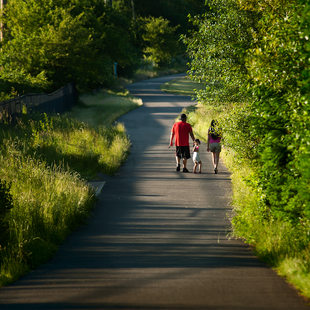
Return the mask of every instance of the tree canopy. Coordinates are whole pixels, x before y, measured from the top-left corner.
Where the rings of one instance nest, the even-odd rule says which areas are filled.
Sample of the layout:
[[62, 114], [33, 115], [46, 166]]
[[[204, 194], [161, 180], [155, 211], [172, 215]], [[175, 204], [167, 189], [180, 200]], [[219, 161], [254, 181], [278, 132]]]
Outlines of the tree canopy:
[[[145, 56], [159, 66], [171, 62], [177, 51], [183, 53], [179, 46], [177, 29], [187, 30], [186, 11], [197, 12], [201, 6], [201, 0], [161, 1], [154, 6], [151, 0], [146, 6], [144, 1], [132, 0], [115, 0], [111, 1], [97, 0], [10, 0], [5, 6], [2, 16], [2, 20], [4, 27], [4, 38], [1, 44], [0, 67], [0, 85], [3, 93], [10, 93], [12, 89], [19, 94], [30, 91], [37, 91], [41, 90], [50, 91], [72, 81], [81, 89], [89, 89], [108, 84], [113, 80], [113, 65], [117, 62], [119, 75], [130, 76], [139, 64], [141, 59]], [[184, 11], [180, 10], [180, 5], [184, 5]]]

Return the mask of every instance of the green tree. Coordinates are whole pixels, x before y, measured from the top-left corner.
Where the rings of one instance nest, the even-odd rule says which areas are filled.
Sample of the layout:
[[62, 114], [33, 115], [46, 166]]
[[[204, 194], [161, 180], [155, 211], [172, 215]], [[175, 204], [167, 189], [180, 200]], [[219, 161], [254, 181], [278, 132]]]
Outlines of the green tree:
[[[91, 35], [83, 25], [84, 21], [84, 13], [77, 16], [72, 16], [71, 13], [73, 6], [66, 1], [39, 1], [29, 0], [25, 1], [13, 0], [6, 5], [4, 19], [6, 29], [2, 46], [2, 51], [0, 61], [3, 69], [1, 73], [2, 79], [10, 81], [20, 85], [19, 76], [14, 74], [14, 69], [19, 70], [26, 76], [35, 78], [41, 77], [37, 84], [38, 88], [45, 89], [59, 87], [70, 81], [76, 82], [79, 84], [85, 83], [89, 77], [87, 74], [83, 76], [78, 74], [79, 68], [78, 64], [84, 63], [91, 59], [88, 55], [94, 52], [89, 48], [92, 39]], [[25, 85], [21, 85], [22, 90]]]
[[5, 38], [2, 44], [2, 52], [0, 58], [1, 68], [1, 80], [13, 87], [20, 93], [31, 90], [45, 90], [49, 91], [64, 85], [69, 82], [75, 82], [80, 89], [86, 89], [108, 84], [113, 78], [113, 63], [118, 62], [121, 70], [125, 73], [132, 72], [137, 63], [137, 50], [134, 44], [131, 29], [131, 20], [130, 11], [126, 10], [121, 7], [115, 8], [108, 6], [101, 0], [79, 0], [71, 1], [61, 0], [55, 1], [13, 0], [6, 6], [3, 19], [5, 24]]
[[247, 83], [247, 69], [245, 65], [246, 50], [252, 45], [252, 34], [256, 17], [252, 12], [246, 11], [241, 11], [239, 7], [235, 1], [214, 0], [206, 2], [206, 11], [203, 15], [199, 16], [190, 17], [190, 20], [197, 30], [194, 30], [188, 35], [183, 36], [183, 40], [187, 44], [189, 56], [191, 60], [189, 74], [193, 79], [202, 83], [206, 84], [206, 88], [198, 92], [198, 99], [212, 101], [224, 100], [229, 101], [240, 101], [245, 97], [244, 87]]
[[191, 19], [197, 29], [185, 39], [192, 62], [190, 72], [192, 78], [206, 84], [206, 89], [198, 93], [198, 98], [207, 103], [226, 102], [239, 102], [230, 106], [224, 126], [228, 134], [226, 143], [237, 150], [240, 156], [250, 158], [255, 169], [255, 187], [260, 197], [267, 217], [294, 222], [295, 226], [309, 224], [310, 214], [309, 193], [306, 189], [309, 185], [309, 175], [310, 171], [309, 160], [310, 131], [309, 106], [309, 14], [310, 6], [305, 0], [275, 0], [271, 1], [233, 0], [228, 1], [216, 0], [207, 2], [207, 12], [198, 18]]
[[159, 0], [155, 1], [151, 0], [134, 0], [135, 6], [136, 14], [142, 17], [147, 17], [151, 16], [156, 17], [162, 17], [165, 19], [169, 20], [172, 26], [179, 26], [177, 30], [178, 34], [182, 33], [186, 33], [191, 26], [187, 20], [188, 14], [194, 16], [203, 12], [204, 6], [204, 0]]
[[145, 31], [142, 37], [144, 41], [146, 46], [144, 52], [148, 59], [155, 63], [156, 65], [160, 66], [169, 64], [174, 56], [178, 54], [178, 43], [175, 39], [175, 32], [178, 27], [172, 27], [169, 25], [169, 21], [161, 17], [157, 18], [153, 17], [149, 17], [144, 19], [145, 23]]

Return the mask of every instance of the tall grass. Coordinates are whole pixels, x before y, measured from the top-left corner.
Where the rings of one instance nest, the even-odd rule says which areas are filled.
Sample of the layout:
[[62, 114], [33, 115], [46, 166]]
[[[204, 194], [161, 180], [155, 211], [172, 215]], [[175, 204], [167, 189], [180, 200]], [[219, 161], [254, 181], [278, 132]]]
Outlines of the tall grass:
[[180, 78], [174, 79], [168, 82], [161, 85], [161, 90], [166, 92], [175, 93], [181, 95], [185, 95], [194, 97], [195, 95], [195, 90], [198, 90], [203, 89], [203, 85], [201, 84], [196, 83], [192, 81], [189, 78], [185, 77], [184, 78]]
[[[233, 208], [232, 229], [235, 237], [244, 239], [248, 243], [254, 246], [254, 249], [257, 255], [275, 269], [279, 274], [283, 276], [300, 291], [303, 296], [310, 297], [310, 245], [309, 222], [303, 222], [297, 226], [287, 221], [282, 221], [278, 219], [266, 218], [266, 207], [263, 195], [256, 183], [255, 178], [256, 169], [255, 165], [251, 159], [242, 158], [237, 150], [241, 147], [246, 148], [250, 145], [239, 145], [234, 148], [230, 147], [231, 141], [236, 141], [239, 137], [231, 137], [236, 133], [232, 131], [224, 131], [224, 146], [221, 155], [227, 167], [231, 173], [233, 192], [232, 202]], [[215, 105], [199, 104], [183, 110], [188, 116], [188, 120], [193, 126], [196, 135], [204, 141], [207, 137], [207, 131], [210, 125], [212, 119], [218, 119], [221, 123], [228, 122], [234, 117], [233, 104], [228, 104], [218, 103]], [[173, 89], [168, 90], [175, 93], [178, 91], [177, 87]]]
[[187, 68], [187, 64], [186, 66], [187, 61], [184, 57], [180, 56], [178, 56], [172, 60], [171, 64], [165, 66], [159, 67], [155, 66], [152, 62], [146, 59], [142, 60], [139, 67], [136, 71], [134, 75], [132, 80], [134, 81], [138, 81], [157, 77], [175, 74], [179, 73], [186, 72]]
[[[111, 125], [117, 116], [107, 111], [105, 119], [110, 119], [105, 126], [92, 126], [88, 123], [79, 121], [69, 116], [25, 115], [20, 117], [15, 125], [2, 123], [0, 127], [0, 179], [10, 186], [9, 192], [12, 197], [13, 206], [5, 215], [5, 222], [8, 226], [0, 247], [0, 286], [13, 281], [21, 275], [50, 258], [67, 235], [87, 218], [95, 200], [93, 191], [88, 185], [86, 180], [96, 178], [97, 173], [113, 174], [125, 159], [130, 147], [130, 143], [122, 124]], [[100, 123], [100, 119], [91, 122]]]
[[6, 221], [8, 225], [8, 236], [1, 245], [0, 252], [1, 269], [0, 280], [1, 285], [13, 281], [28, 270], [47, 260], [67, 234], [85, 219], [90, 210], [94, 200], [93, 192], [81, 178], [78, 174], [56, 163], [50, 165], [44, 160], [28, 155], [26, 140], [20, 141], [14, 133], [14, 138], [10, 138], [7, 131], [2, 142], [0, 158], [0, 172], [1, 178], [10, 184], [10, 193], [13, 199], [13, 207], [6, 215]]
[[89, 124], [94, 127], [102, 126], [106, 127], [111, 125], [122, 115], [142, 105], [142, 100], [131, 96], [127, 90], [116, 91], [108, 90], [100, 90], [91, 94], [85, 94], [80, 97], [80, 104], [74, 107], [71, 112], [67, 113], [70, 117]]

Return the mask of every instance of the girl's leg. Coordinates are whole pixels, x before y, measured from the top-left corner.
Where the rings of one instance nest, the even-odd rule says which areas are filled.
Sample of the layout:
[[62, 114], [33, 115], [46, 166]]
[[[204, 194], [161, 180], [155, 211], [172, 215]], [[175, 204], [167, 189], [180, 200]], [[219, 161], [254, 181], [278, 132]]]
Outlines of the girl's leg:
[[193, 172], [196, 173], [197, 166], [197, 162], [195, 161], [194, 165]]
[[201, 173], [202, 166], [202, 162], [200, 160], [199, 165], [199, 173]]
[[217, 169], [219, 160], [220, 153], [218, 152], [216, 153], [215, 154], [215, 161], [214, 166], [215, 164], [215, 169]]
[[215, 156], [216, 158], [216, 153], [212, 152], [212, 161], [214, 169], [216, 168], [216, 161]]

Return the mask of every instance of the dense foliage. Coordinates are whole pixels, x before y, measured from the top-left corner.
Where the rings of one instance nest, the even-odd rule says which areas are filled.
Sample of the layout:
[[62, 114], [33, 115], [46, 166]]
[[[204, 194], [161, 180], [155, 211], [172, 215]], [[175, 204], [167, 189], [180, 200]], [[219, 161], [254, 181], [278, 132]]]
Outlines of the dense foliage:
[[152, 16], [156, 18], [161, 17], [165, 19], [169, 20], [174, 27], [179, 25], [178, 33], [185, 33], [188, 29], [189, 25], [187, 19], [189, 13], [194, 16], [201, 13], [204, 8], [204, 0], [159, 0], [155, 1], [151, 0], [134, 0], [134, 5], [136, 14], [143, 17], [147, 17]]
[[[310, 4], [303, 0], [274, 0], [270, 1], [234, 0], [224, 1], [223, 0], [208, 1], [207, 13], [192, 20], [197, 29], [184, 39], [188, 46], [188, 51], [192, 60], [190, 74], [193, 79], [206, 84], [206, 88], [198, 92], [198, 98], [208, 106], [212, 105], [214, 110], [223, 111], [218, 115], [225, 131], [225, 143], [235, 155], [234, 166], [242, 162], [248, 166], [248, 173], [245, 177], [248, 190], [253, 192], [255, 203], [238, 206], [233, 223], [237, 233], [259, 247], [265, 242], [261, 255], [269, 255], [269, 259], [275, 263], [286, 257], [301, 257], [304, 271], [309, 273], [310, 267], [309, 253], [310, 229], [310, 133], [309, 101], [310, 21]], [[272, 240], [266, 247], [267, 239]]]
[[169, 21], [161, 17], [157, 18], [153, 17], [145, 18], [145, 30], [142, 36], [146, 46], [144, 52], [147, 58], [159, 66], [169, 64], [171, 61], [173, 56], [176, 56], [178, 52], [178, 43], [175, 39], [175, 32], [178, 27], [172, 27], [169, 25]]
[[[0, 69], [0, 88], [4, 99], [6, 94], [14, 93], [14, 95], [32, 91], [49, 91], [54, 90], [70, 82], [74, 82], [82, 90], [91, 89], [104, 85], [109, 87], [114, 77], [114, 66], [117, 62], [117, 74], [123, 76], [131, 76], [145, 55], [157, 65], [169, 64], [177, 52], [183, 52], [177, 49], [178, 41], [177, 29], [181, 28], [186, 32], [185, 11], [179, 18], [180, 10], [174, 13], [171, 8], [174, 4], [170, 1], [158, 3], [152, 16], [152, 11], [144, 11], [145, 3], [137, 1], [121, 0], [106, 1], [102, 0], [76, 0], [72, 1], [62, 0], [53, 1], [33, 0], [10, 0], [5, 6], [2, 16], [4, 40], [1, 42]], [[195, 12], [201, 7], [201, 0], [181, 0], [181, 4], [197, 3], [196, 8], [190, 11]], [[169, 18], [173, 20], [171, 27], [168, 19], [160, 16], [170, 8]], [[178, 23], [182, 23], [182, 27], [178, 27]]]
[[83, 88], [90, 88], [109, 81], [113, 73], [112, 68], [114, 60], [118, 62], [121, 68], [134, 66], [136, 52], [130, 38], [130, 34], [127, 30], [130, 26], [130, 20], [124, 16], [122, 11], [105, 6], [101, 0], [91, 1], [70, 1], [62, 0], [56, 1], [12, 0], [6, 5], [4, 13], [4, 21], [5, 29], [0, 60], [2, 69], [1, 78], [9, 87], [13, 87], [19, 92], [31, 89], [55, 89], [71, 81]]

